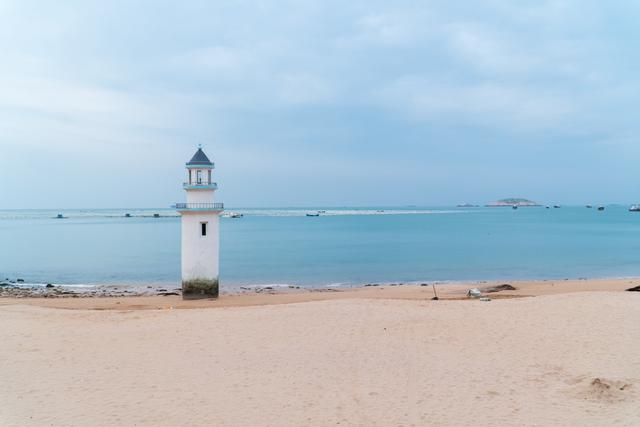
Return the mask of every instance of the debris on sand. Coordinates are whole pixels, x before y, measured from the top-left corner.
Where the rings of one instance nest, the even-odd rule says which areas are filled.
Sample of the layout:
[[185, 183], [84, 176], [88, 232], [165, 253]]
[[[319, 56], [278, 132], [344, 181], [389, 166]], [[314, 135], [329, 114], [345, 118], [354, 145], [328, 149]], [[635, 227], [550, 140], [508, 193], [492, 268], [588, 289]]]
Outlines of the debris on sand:
[[626, 290], [626, 291], [635, 292], [640, 292], [640, 285], [634, 287], [627, 289]]
[[581, 385], [578, 393], [578, 397], [590, 400], [608, 401], [610, 402], [623, 400], [628, 397], [632, 386], [630, 382], [600, 378], [598, 377], [593, 379], [586, 384]]
[[515, 290], [518, 289], [509, 284], [501, 284], [503, 285], [492, 286], [484, 289], [484, 292], [489, 293], [493, 293], [503, 291], [511, 290]]
[[480, 298], [482, 295], [481, 291], [477, 288], [472, 288], [474, 289], [469, 289], [466, 294], [468, 297], [473, 298]]

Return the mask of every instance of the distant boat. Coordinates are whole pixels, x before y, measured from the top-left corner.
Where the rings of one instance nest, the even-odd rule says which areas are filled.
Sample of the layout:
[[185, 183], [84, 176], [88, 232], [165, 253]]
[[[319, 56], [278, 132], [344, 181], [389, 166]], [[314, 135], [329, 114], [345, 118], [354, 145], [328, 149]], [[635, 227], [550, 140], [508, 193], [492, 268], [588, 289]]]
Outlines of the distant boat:
[[244, 214], [235, 212], [225, 212], [220, 216], [228, 218], [241, 218], [245, 215]]
[[592, 205], [586, 205], [586, 208], [591, 209], [592, 207]]
[[556, 205], [552, 206], [556, 209], [558, 209], [562, 207], [559, 205]]
[[632, 205], [629, 209], [630, 212], [640, 212], [640, 205], [636, 204], [637, 205]]
[[58, 215], [54, 218], [57, 219], [64, 219], [67, 218], [62, 215], [64, 214], [56, 214]]
[[129, 213], [125, 213], [125, 217], [129, 218], [130, 216], [131, 218], [131, 214]]
[[307, 213], [306, 216], [309, 217], [318, 217], [321, 215], [318, 213]]
[[518, 206], [517, 205], [513, 205], [512, 208], [512, 209], [517, 210], [518, 208]]
[[605, 207], [604, 206], [600, 206], [596, 209], [599, 211], [604, 211], [605, 209]]

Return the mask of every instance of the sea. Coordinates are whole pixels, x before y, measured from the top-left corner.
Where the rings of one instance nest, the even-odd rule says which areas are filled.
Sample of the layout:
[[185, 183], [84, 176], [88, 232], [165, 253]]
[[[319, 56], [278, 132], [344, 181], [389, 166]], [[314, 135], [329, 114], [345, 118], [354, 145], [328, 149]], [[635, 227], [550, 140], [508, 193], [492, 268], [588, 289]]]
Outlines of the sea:
[[[628, 207], [613, 205], [602, 211], [581, 206], [508, 208], [467, 207], [270, 208], [232, 208], [227, 210], [243, 214], [240, 218], [221, 218], [220, 280], [222, 289], [265, 286], [348, 287], [372, 284], [499, 280], [640, 277], [640, 213], [629, 212]], [[58, 209], [54, 210], [0, 210], [0, 280], [23, 281], [25, 286], [46, 284], [88, 286], [115, 284], [137, 286], [180, 286], [180, 216], [171, 209]], [[306, 216], [320, 211], [320, 216]]]

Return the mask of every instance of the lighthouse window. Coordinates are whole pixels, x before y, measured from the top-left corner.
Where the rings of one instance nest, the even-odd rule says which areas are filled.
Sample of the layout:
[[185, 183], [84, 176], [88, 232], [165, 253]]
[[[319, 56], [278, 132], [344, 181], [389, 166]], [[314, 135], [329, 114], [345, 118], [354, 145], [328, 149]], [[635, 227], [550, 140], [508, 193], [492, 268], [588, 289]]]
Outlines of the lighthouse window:
[[201, 236], [206, 236], [207, 234], [207, 224], [206, 222], [202, 222], [201, 225]]
[[197, 170], [197, 183], [200, 184], [202, 183], [202, 172], [201, 170]]

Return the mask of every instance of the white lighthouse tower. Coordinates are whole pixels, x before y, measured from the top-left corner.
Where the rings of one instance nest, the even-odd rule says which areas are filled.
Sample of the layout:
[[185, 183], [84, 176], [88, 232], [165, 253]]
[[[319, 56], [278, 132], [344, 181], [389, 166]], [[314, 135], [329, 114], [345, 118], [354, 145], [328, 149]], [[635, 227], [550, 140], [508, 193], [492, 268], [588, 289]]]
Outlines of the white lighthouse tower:
[[214, 165], [200, 147], [186, 166], [188, 173], [188, 181], [183, 184], [187, 198], [187, 203], [177, 203], [176, 208], [181, 215], [181, 262], [183, 299], [196, 298], [214, 298], [218, 296], [219, 288], [219, 217], [223, 210], [223, 203], [214, 203], [214, 194], [218, 185], [212, 181], [212, 173]]

